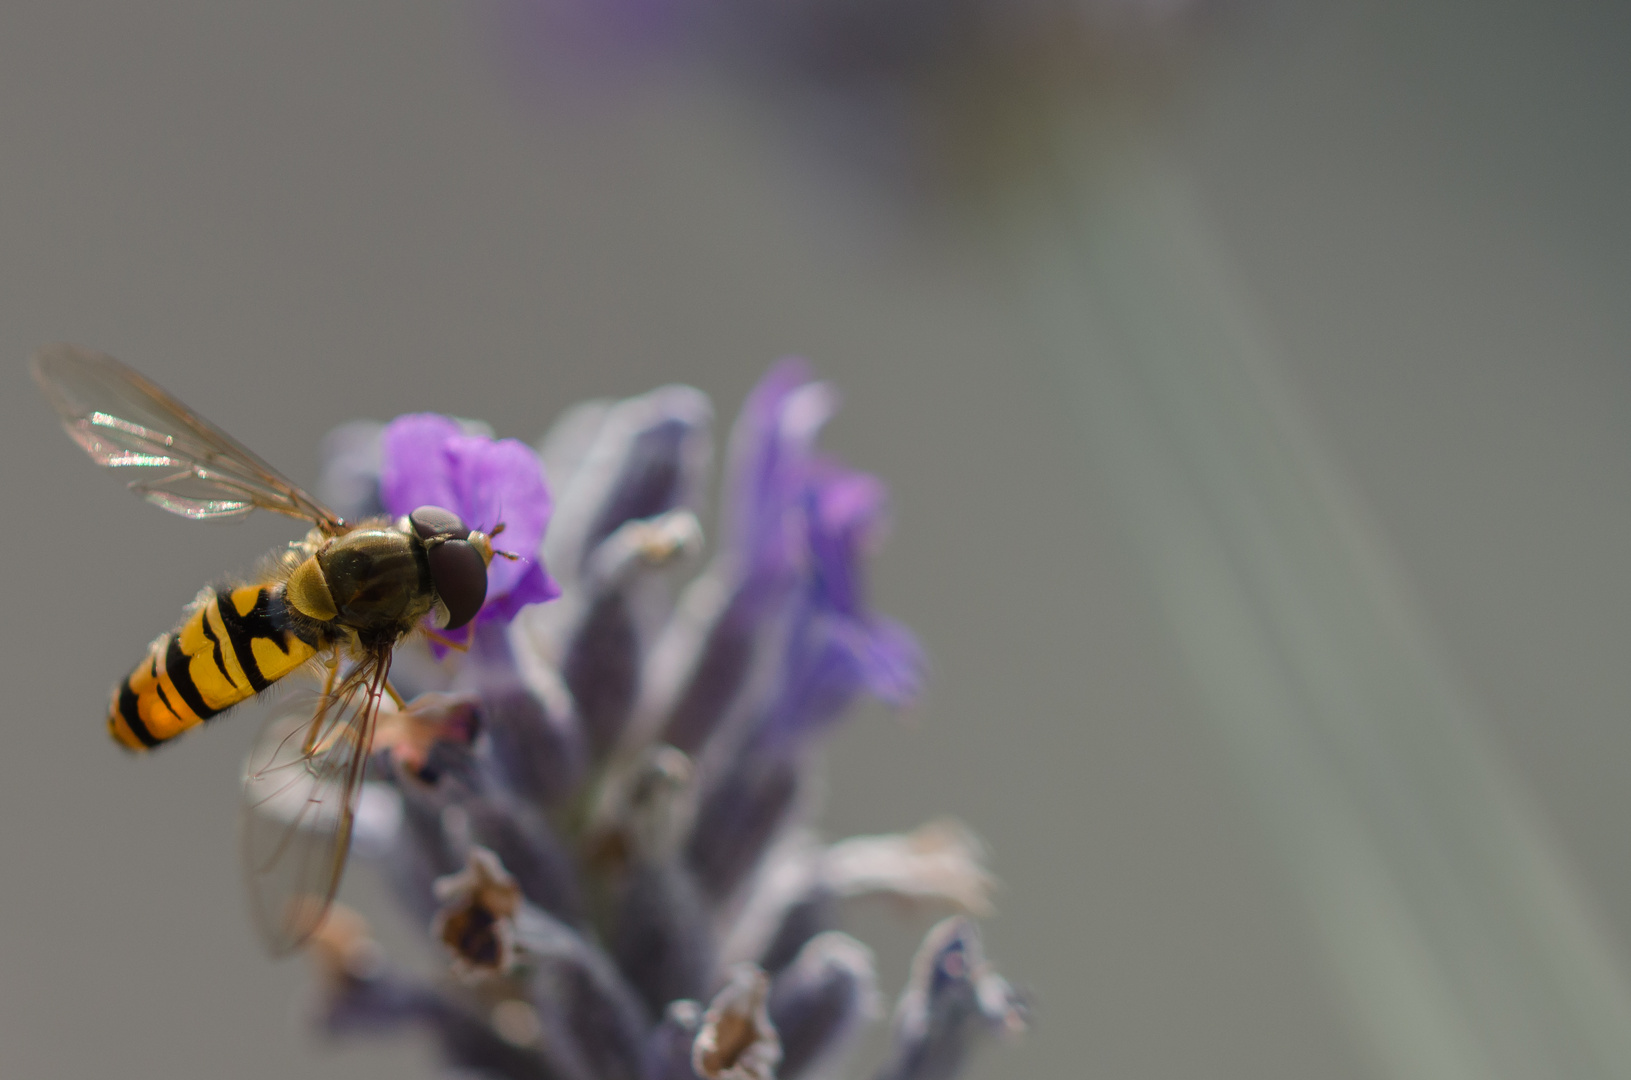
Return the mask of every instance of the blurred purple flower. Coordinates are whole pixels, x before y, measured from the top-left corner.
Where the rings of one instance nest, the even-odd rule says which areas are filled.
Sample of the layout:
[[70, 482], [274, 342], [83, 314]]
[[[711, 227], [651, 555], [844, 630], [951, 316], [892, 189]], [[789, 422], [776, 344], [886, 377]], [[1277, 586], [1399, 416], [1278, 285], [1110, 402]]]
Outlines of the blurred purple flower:
[[906, 628], [871, 613], [865, 598], [864, 560], [881, 542], [886, 521], [887, 491], [876, 477], [850, 469], [816, 450], [816, 440], [837, 407], [837, 395], [829, 385], [812, 379], [804, 362], [794, 359], [780, 362], [751, 393], [733, 437], [733, 466], [726, 493], [734, 544], [723, 554], [736, 578], [737, 593], [765, 604], [764, 619], [778, 606], [787, 625], [779, 692], [768, 704], [761, 722], [761, 737], [787, 740], [816, 729], [840, 714], [864, 690], [897, 707], [909, 704], [921, 689], [923, 653]]
[[[850, 897], [888, 895], [903, 909], [988, 914], [991, 885], [977, 841], [954, 823], [936, 822], [913, 833], [820, 844], [807, 824], [813, 745], [862, 694], [903, 706], [919, 693], [924, 659], [911, 633], [870, 609], [863, 571], [883, 538], [887, 495], [881, 482], [822, 453], [817, 441], [838, 400], [800, 361], [775, 366], [749, 397], [731, 437], [720, 550], [694, 575], [711, 412], [703, 396], [683, 386], [571, 410], [539, 450], [560, 485], [560, 508], [539, 545], [540, 521], [522, 554], [546, 559], [563, 580], [560, 599], [479, 628], [470, 651], [422, 671], [422, 684], [453, 692], [419, 694], [378, 747], [355, 850], [380, 862], [403, 903], [448, 957], [442, 980], [421, 980], [394, 970], [357, 915], [340, 910], [317, 939], [325, 989], [320, 1026], [335, 1035], [417, 1028], [431, 1032], [448, 1064], [479, 1076], [549, 1080], [787, 1080], [827, 1071], [879, 1012], [872, 952], [838, 929]], [[431, 500], [482, 523], [513, 513], [507, 502], [538, 469], [530, 449], [485, 439], [440, 416], [398, 419], [372, 444], [362, 428], [332, 438], [328, 477], [364, 505], [373, 497], [392, 512]], [[1016, 998], [979, 958], [973, 922], [955, 922], [957, 947], [979, 971], [966, 992], [944, 984], [958, 961], [921, 962], [899, 1005], [893, 1080], [946, 1080], [979, 1035], [1021, 1022]], [[377, 480], [370, 482], [371, 445], [383, 445]], [[923, 949], [949, 955], [942, 930]]]
[[630, 0], [609, 4], [593, 0], [512, 0], [504, 7], [506, 48], [521, 52], [527, 70], [547, 72], [556, 90], [628, 81], [631, 71], [699, 67], [745, 83], [757, 104], [769, 99], [820, 141], [841, 147], [844, 158], [921, 195], [945, 183], [987, 182], [1040, 163], [1047, 150], [1037, 137], [1086, 94], [1163, 83], [1200, 8], [1214, 6], [1203, 0], [777, 0]]
[[517, 15], [530, 17], [537, 33], [557, 36], [556, 48], [622, 47], [650, 51], [661, 45], [672, 52], [688, 51], [765, 74], [811, 79], [831, 85], [909, 81], [930, 74], [950, 60], [985, 55], [1044, 56], [1062, 47], [1078, 49], [1110, 37], [1124, 38], [1168, 28], [1204, 0], [798, 0], [767, 4], [753, 0], [622, 0], [613, 4], [580, 0], [514, 0]]
[[455, 420], [435, 413], [403, 415], [385, 426], [382, 433], [379, 483], [380, 501], [388, 515], [400, 517], [423, 505], [439, 506], [457, 513], [469, 526], [490, 533], [501, 525], [503, 530], [494, 546], [519, 554], [519, 559], [494, 558], [488, 570], [488, 597], [477, 619], [512, 619], [525, 605], [549, 601], [560, 593], [537, 554], [551, 513], [552, 502], [536, 453], [515, 439], [497, 440], [467, 433]]
[[793, 612], [782, 692], [772, 706], [766, 725], [766, 737], [788, 737], [815, 730], [839, 715], [864, 691], [897, 708], [912, 703], [920, 692], [924, 659], [915, 638], [905, 627], [871, 612], [864, 601], [863, 558], [880, 539], [887, 492], [874, 476], [845, 470], [833, 463], [816, 461], [810, 470], [803, 497], [810, 570]]

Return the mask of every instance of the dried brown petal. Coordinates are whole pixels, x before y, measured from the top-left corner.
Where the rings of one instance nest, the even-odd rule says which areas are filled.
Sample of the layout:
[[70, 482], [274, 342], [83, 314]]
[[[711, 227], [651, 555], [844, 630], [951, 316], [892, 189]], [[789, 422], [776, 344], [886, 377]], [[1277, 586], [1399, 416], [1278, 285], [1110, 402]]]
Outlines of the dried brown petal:
[[494, 853], [484, 848], [472, 847], [465, 871], [436, 880], [434, 893], [441, 905], [433, 922], [433, 933], [450, 950], [454, 971], [466, 975], [508, 973], [516, 964], [514, 916], [521, 902], [521, 891]]
[[705, 1080], [775, 1080], [775, 1070], [782, 1057], [780, 1040], [770, 1021], [767, 1008], [769, 981], [767, 975], [754, 964], [742, 964], [733, 969], [730, 980], [709, 1005], [692, 1049], [692, 1067]]

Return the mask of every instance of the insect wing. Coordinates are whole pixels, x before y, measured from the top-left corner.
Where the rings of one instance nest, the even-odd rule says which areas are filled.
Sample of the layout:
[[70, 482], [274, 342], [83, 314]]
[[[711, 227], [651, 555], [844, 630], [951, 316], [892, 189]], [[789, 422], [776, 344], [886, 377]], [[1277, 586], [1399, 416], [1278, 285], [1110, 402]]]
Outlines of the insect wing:
[[120, 360], [72, 345], [60, 344], [41, 349], [32, 362], [35, 379], [59, 415], [67, 432], [100, 466], [138, 470], [140, 476], [128, 485], [155, 505], [185, 517], [202, 520], [234, 519], [260, 508], [311, 521], [331, 532], [339, 530], [339, 518], [246, 448]]
[[390, 662], [390, 651], [385, 649], [353, 669], [330, 694], [318, 698], [315, 708], [281, 709], [268, 721], [246, 764], [243, 789], [242, 844], [253, 915], [263, 938], [274, 955], [290, 952], [304, 943], [322, 922], [338, 888], [348, 852], [363, 779]]

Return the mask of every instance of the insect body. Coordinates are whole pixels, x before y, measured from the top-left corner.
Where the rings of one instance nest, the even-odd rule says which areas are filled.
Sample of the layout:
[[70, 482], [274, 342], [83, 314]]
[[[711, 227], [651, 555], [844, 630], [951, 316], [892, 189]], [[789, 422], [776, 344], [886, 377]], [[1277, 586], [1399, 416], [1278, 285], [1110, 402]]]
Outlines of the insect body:
[[153, 642], [147, 656], [113, 693], [108, 723], [114, 739], [135, 751], [157, 746], [310, 665], [324, 674], [322, 693], [292, 732], [275, 736], [262, 764], [246, 775], [246, 818], [261, 818], [261, 828], [246, 822], [248, 869], [262, 931], [276, 951], [301, 944], [320, 923], [338, 886], [375, 722], [386, 694], [403, 704], [387, 681], [393, 648], [412, 632], [459, 629], [475, 617], [486, 598], [487, 568], [495, 554], [488, 534], [471, 528], [449, 509], [423, 505], [404, 518], [345, 522], [240, 444], [120, 361], [73, 346], [57, 345], [36, 355], [33, 373], [72, 437], [100, 465], [137, 472], [131, 488], [165, 509], [192, 519], [233, 519], [262, 508], [306, 520], [314, 526], [304, 538], [268, 560], [256, 582], [203, 590], [178, 628]]
[[134, 751], [153, 747], [261, 692], [317, 655], [317, 648], [289, 628], [283, 591], [274, 585], [248, 585], [222, 593], [207, 588], [179, 629], [156, 639], [142, 663], [116, 688], [107, 725], [114, 739]]

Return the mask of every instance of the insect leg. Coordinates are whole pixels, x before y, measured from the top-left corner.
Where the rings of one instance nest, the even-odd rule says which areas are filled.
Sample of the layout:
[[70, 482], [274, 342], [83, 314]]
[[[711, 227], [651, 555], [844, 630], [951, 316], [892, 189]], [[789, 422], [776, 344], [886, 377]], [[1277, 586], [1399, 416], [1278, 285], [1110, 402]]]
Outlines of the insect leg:
[[332, 692], [334, 683], [338, 673], [340, 661], [338, 650], [330, 653], [322, 693], [325, 698]]
[[461, 641], [451, 638], [435, 630], [425, 627], [421, 627], [421, 631], [434, 642], [457, 652], [465, 653], [469, 651], [470, 643], [468, 639]]
[[309, 724], [302, 746], [303, 754], [308, 756], [314, 752], [319, 740], [323, 722], [328, 712], [341, 661], [338, 649], [330, 653], [318, 707]]

